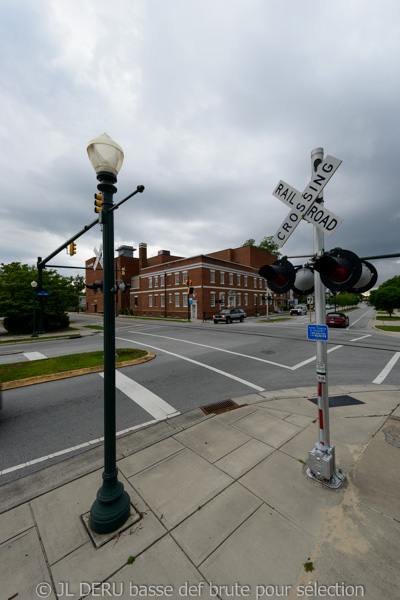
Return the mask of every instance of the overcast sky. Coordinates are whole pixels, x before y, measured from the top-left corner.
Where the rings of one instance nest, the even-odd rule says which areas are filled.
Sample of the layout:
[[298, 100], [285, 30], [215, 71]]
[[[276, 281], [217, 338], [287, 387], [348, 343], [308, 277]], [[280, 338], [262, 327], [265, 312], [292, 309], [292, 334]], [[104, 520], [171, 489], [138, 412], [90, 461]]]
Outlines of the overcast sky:
[[[0, 262], [18, 261], [34, 265], [38, 256], [45, 257], [95, 218], [92, 199], [98, 183], [86, 153], [87, 141], [106, 131], [124, 150], [125, 159], [118, 178], [117, 202], [143, 184], [146, 189], [115, 211], [115, 246], [147, 242], [149, 256], [164, 248], [175, 255], [190, 256], [242, 245], [249, 237], [258, 240], [275, 233], [289, 209], [271, 194], [281, 178], [302, 192], [311, 177], [310, 153], [316, 146], [343, 162], [325, 189], [325, 206], [345, 220], [333, 235], [325, 238], [325, 248], [340, 246], [363, 256], [400, 252], [400, 177], [400, 3], [396, 0], [337, 0], [328, 3], [317, 0], [112, 0], [1, 0], [0, 27], [2, 180]], [[102, 240], [98, 225], [77, 241], [77, 255], [69, 258], [64, 250], [52, 263], [82, 266]], [[313, 228], [303, 220], [281, 251], [289, 256], [313, 253]], [[374, 261], [381, 282], [400, 273], [400, 259]]]

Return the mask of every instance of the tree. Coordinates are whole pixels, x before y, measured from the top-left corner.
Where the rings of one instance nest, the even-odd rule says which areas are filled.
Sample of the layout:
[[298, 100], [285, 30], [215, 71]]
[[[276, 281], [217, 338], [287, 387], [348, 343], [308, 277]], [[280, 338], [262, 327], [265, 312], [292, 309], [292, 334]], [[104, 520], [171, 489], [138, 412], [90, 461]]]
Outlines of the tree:
[[265, 236], [258, 245], [253, 238], [248, 239], [241, 247], [248, 246], [254, 246], [278, 257], [280, 256], [279, 247], [276, 243], [272, 241], [273, 236]]
[[[28, 333], [33, 331], [33, 289], [31, 285], [31, 281], [38, 281], [37, 268], [16, 262], [0, 265], [0, 315], [4, 316], [3, 326], [11, 333]], [[36, 307], [43, 310], [43, 326], [46, 331], [64, 328], [69, 325], [69, 318], [66, 311], [72, 306], [76, 306], [78, 301], [78, 294], [73, 284], [71, 277], [63, 277], [53, 270], [43, 271], [43, 289], [51, 295], [39, 298], [35, 297]]]
[[386, 282], [377, 289], [370, 293], [370, 300], [374, 307], [379, 310], [384, 310], [388, 312], [391, 318], [393, 310], [400, 307], [400, 285], [385, 285]]

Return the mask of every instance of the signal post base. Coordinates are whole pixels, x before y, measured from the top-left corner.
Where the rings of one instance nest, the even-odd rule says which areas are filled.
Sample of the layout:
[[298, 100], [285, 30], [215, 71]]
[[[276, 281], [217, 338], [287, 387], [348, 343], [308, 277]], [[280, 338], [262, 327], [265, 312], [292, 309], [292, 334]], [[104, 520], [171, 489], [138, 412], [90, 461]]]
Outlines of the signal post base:
[[344, 481], [345, 475], [342, 470], [335, 467], [335, 447], [333, 446], [326, 448], [319, 442], [317, 442], [309, 453], [309, 465], [305, 473], [312, 479], [332, 489], [338, 489]]

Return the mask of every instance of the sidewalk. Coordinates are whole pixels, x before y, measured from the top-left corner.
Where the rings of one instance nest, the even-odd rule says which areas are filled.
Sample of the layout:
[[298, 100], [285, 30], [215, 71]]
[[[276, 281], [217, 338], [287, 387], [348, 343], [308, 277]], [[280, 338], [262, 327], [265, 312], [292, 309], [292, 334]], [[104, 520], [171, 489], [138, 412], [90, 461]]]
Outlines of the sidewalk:
[[103, 461], [102, 448], [97, 448], [0, 487], [0, 566], [1, 598], [23, 600], [43, 598], [124, 598], [252, 598], [333, 598], [362, 597], [372, 600], [395, 600], [400, 588], [399, 554], [400, 536], [400, 387], [368, 385], [330, 388], [330, 397], [338, 396], [337, 405], [330, 409], [331, 439], [336, 448], [336, 465], [346, 473], [345, 485], [335, 491], [306, 477], [305, 470], [309, 452], [318, 438], [317, 406], [308, 399], [316, 397], [314, 388], [296, 388], [250, 395], [234, 400], [246, 406], [217, 415], [205, 415], [200, 408], [117, 440], [118, 474], [141, 518], [109, 536], [96, 536], [94, 542], [81, 517], [89, 511], [100, 485]]

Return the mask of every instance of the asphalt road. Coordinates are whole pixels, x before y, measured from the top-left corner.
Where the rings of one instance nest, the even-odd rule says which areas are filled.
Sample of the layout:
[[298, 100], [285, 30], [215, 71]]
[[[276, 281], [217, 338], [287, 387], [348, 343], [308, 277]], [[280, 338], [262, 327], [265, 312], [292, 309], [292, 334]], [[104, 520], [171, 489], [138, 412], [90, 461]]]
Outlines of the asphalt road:
[[[116, 347], [133, 347], [149, 349], [157, 355], [151, 362], [120, 369], [117, 379], [117, 431], [120, 435], [143, 426], [201, 406], [262, 391], [302, 386], [316, 386], [315, 359], [316, 343], [307, 339], [308, 314], [284, 322], [268, 323], [249, 318], [243, 323], [216, 325], [212, 322], [181, 323], [116, 319]], [[3, 409], [0, 414], [0, 485], [63, 459], [98, 444], [103, 433], [103, 379], [99, 373], [68, 379], [3, 392]], [[371, 383], [400, 385], [400, 363], [389, 368], [400, 349], [400, 338], [378, 333], [366, 327], [374, 311], [370, 308], [363, 306], [350, 314], [350, 327], [344, 330], [329, 329], [328, 352], [329, 385]], [[103, 334], [97, 333], [93, 336], [71, 340], [45, 341], [1, 348], [0, 362], [31, 359], [35, 351], [46, 357], [102, 349]], [[86, 322], [101, 324], [100, 316], [81, 315]]]

